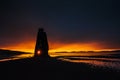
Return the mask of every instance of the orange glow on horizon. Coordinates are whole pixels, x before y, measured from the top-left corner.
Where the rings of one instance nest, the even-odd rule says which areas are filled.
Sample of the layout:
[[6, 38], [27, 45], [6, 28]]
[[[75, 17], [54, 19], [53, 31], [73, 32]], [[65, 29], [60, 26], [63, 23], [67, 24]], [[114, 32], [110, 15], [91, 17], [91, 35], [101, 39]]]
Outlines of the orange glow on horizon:
[[95, 43], [86, 44], [76, 43], [72, 44], [67, 44], [55, 49], [50, 50], [50, 52], [57, 52], [64, 51], [68, 52], [75, 51], [90, 51], [99, 50], [101, 48], [97, 46], [99, 45]]
[[5, 49], [17, 51], [20, 51], [33, 53], [34, 52], [35, 42], [30, 42], [26, 41], [28, 42], [24, 42], [22, 43], [16, 44], [9, 46], [1, 48], [1, 49]]
[[[100, 51], [107, 50], [105, 51], [118, 50], [116, 49], [103, 49], [101, 45], [97, 43], [74, 43], [70, 44], [58, 43], [53, 43], [49, 44], [50, 47], [49, 52], [60, 52], [67, 51], [65, 52], [79, 51]], [[0, 49], [6, 49], [18, 51], [29, 52], [34, 53], [35, 42], [33, 41], [31, 42], [26, 42], [15, 45], [2, 48]]]

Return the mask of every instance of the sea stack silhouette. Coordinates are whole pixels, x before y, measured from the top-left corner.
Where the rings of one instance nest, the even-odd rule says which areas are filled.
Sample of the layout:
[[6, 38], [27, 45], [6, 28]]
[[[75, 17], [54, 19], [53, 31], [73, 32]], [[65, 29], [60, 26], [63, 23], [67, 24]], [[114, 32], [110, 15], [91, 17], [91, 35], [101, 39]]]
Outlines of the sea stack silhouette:
[[37, 36], [35, 48], [34, 57], [41, 58], [49, 58], [50, 56], [48, 54], [49, 47], [47, 38], [46, 31], [45, 33], [43, 28], [39, 28]]

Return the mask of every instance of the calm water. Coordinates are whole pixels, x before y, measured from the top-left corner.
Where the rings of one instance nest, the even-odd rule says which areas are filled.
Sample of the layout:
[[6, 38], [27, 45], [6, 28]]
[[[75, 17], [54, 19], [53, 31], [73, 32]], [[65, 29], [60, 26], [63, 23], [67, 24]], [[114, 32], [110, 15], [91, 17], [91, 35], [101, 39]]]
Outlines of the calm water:
[[[59, 60], [71, 62], [78, 63], [84, 63], [90, 65], [92, 65], [94, 67], [95, 65], [95, 67], [97, 66], [102, 67], [111, 68], [115, 69], [120, 70], [120, 52], [115, 52], [117, 53], [113, 52], [115, 53], [50, 53], [48, 54], [52, 57], [55, 57], [59, 59]], [[0, 61], [5, 61], [19, 59], [29, 57], [33, 57], [33, 54], [19, 54], [21, 55], [10, 56], [12, 57], [8, 56], [10, 57], [4, 57], [4, 58], [0, 56]]]
[[58, 57], [58, 59], [65, 61], [77, 63], [85, 63], [93, 66], [94, 67], [98, 67], [99, 66], [100, 67], [111, 68], [115, 69], [120, 70], [120, 52], [115, 52], [117, 53], [113, 52], [115, 53], [57, 53], [52, 55], [52, 56], [57, 57]]

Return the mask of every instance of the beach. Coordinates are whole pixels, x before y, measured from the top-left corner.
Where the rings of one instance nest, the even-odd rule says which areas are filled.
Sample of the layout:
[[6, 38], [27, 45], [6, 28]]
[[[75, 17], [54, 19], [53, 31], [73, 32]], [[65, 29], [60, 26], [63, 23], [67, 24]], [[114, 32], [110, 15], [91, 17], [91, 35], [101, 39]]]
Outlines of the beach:
[[1, 62], [0, 65], [0, 71], [1, 79], [4, 80], [119, 80], [120, 78], [120, 72], [112, 69], [109, 69], [97, 67], [93, 67], [90, 65], [83, 63], [73, 63], [65, 61], [58, 60], [57, 58], [45, 58], [47, 59], [41, 58], [25, 58], [27, 59], [22, 59], [9, 61]]

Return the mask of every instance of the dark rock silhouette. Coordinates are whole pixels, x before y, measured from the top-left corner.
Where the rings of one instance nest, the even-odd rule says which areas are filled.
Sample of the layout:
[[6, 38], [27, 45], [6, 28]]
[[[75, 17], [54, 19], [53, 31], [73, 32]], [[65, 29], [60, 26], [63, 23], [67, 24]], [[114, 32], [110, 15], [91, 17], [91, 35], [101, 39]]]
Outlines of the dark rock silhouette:
[[35, 49], [34, 57], [37, 57], [40, 58], [38, 57], [43, 58], [49, 58], [48, 52], [49, 48], [47, 38], [46, 31], [45, 33], [43, 28], [39, 28], [37, 36], [36, 44]]

